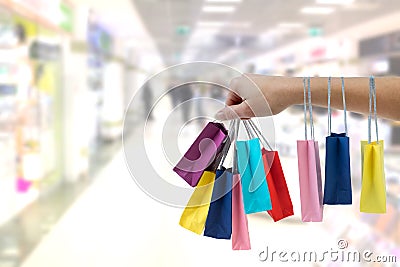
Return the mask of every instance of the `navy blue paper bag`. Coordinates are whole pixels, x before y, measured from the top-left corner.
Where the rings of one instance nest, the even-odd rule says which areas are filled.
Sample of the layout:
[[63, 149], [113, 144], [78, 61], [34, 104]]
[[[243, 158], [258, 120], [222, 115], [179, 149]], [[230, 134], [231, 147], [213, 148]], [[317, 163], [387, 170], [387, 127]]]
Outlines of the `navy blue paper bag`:
[[215, 181], [209, 210], [205, 225], [204, 236], [207, 236], [219, 239], [230, 239], [232, 232], [232, 192], [231, 194], [232, 186], [232, 180], [233, 176], [231, 170], [226, 170], [223, 168], [216, 171], [216, 179]]
[[331, 84], [331, 79], [329, 76], [328, 83], [328, 118], [329, 136], [326, 137], [326, 150], [325, 173], [325, 177], [324, 196], [323, 203], [329, 205], [352, 204], [352, 195], [351, 176], [350, 165], [349, 142], [349, 138], [347, 135], [347, 125], [346, 110], [344, 86], [344, 80], [342, 77], [342, 92], [344, 112], [344, 117], [345, 133], [331, 133], [331, 111], [330, 106]]

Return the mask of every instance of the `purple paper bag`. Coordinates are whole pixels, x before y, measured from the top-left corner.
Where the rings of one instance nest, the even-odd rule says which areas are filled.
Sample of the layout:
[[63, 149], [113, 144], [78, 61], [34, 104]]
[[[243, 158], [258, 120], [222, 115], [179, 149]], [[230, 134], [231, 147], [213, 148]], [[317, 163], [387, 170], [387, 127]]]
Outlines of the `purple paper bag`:
[[222, 145], [226, 138], [228, 133], [223, 124], [213, 122], [209, 122], [199, 135], [191, 146], [174, 168], [173, 170], [187, 182], [192, 187], [196, 186], [204, 170], [215, 160], [215, 156], [222, 147]]

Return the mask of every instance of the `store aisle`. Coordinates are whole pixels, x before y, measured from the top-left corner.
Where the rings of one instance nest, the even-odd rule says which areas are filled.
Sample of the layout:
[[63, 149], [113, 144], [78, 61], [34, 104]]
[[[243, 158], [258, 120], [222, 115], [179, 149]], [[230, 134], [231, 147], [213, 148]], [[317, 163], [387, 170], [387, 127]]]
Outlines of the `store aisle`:
[[[264, 213], [249, 216], [249, 223], [252, 246], [252, 251], [231, 251], [231, 241], [223, 240], [218, 240], [196, 235], [180, 227], [178, 223], [182, 209], [169, 207], [155, 201], [141, 191], [130, 176], [125, 164], [121, 150], [101, 172], [91, 187], [87, 189], [69, 210], [24, 263], [22, 267], [53, 266], [61, 267], [144, 266], [225, 266], [260, 266], [268, 263], [259, 261], [259, 253], [268, 246], [274, 249], [284, 249], [329, 248], [335, 241], [330, 239], [325, 231], [317, 225], [300, 223], [299, 217], [290, 218], [276, 224]], [[284, 168], [289, 171], [294, 159], [287, 159]], [[289, 187], [294, 188], [296, 179], [291, 179]], [[132, 148], [139, 140], [132, 138]], [[288, 173], [288, 177], [295, 178], [294, 173]], [[296, 193], [293, 201], [298, 202]]]

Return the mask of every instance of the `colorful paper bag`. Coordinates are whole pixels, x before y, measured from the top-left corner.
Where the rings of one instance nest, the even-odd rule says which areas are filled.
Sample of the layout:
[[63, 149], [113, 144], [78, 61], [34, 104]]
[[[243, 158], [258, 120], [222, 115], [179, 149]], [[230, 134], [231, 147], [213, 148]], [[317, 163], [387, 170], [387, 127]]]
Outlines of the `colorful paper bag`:
[[244, 210], [243, 199], [240, 174], [238, 173], [233, 174], [232, 204], [232, 250], [250, 250], [251, 246], [248, 228], [248, 222], [247, 217]]
[[[368, 141], [361, 141], [362, 161], [362, 181], [360, 201], [360, 211], [367, 213], [386, 213], [386, 186], [384, 166], [384, 144], [383, 140], [379, 140], [378, 133], [378, 126], [376, 108], [377, 110], [376, 101], [376, 94], [375, 81], [373, 75], [370, 78], [369, 103], [368, 130]], [[376, 141], [371, 143], [371, 129], [372, 99], [373, 99], [376, 134]]]
[[213, 122], [209, 122], [196, 139], [181, 159], [173, 169], [181, 177], [192, 187], [196, 186], [205, 169], [213, 162], [215, 161], [215, 157], [222, 148], [224, 140], [226, 139], [228, 133], [223, 124]]
[[305, 140], [298, 140], [297, 143], [298, 165], [299, 178], [300, 194], [301, 205], [302, 221], [307, 222], [321, 222], [323, 218], [322, 187], [321, 173], [319, 151], [318, 142], [314, 140], [314, 131], [311, 100], [310, 78], [307, 78], [308, 88], [308, 97], [311, 132], [311, 136], [312, 140], [308, 140], [307, 134], [306, 105], [306, 83], [304, 77], [303, 81], [304, 93], [304, 112], [305, 134]]
[[204, 235], [210, 237], [221, 239], [230, 239], [232, 232], [232, 178], [233, 180], [232, 170], [227, 170], [223, 168], [216, 171], [216, 179], [214, 185], [211, 202], [208, 214], [205, 225]]
[[202, 176], [198, 183], [181, 216], [179, 224], [183, 227], [197, 234], [201, 234], [204, 230], [205, 224], [209, 209], [211, 199], [212, 195], [213, 187], [216, 174], [214, 172], [204, 171]]
[[272, 218], [275, 222], [290, 216], [294, 215], [293, 206], [287, 185], [280, 161], [279, 156], [277, 151], [269, 151], [264, 148], [263, 147], [262, 152], [265, 171], [267, 174], [267, 179], [268, 187], [270, 192], [272, 204], [272, 209], [267, 212]]
[[236, 141], [238, 163], [238, 167], [241, 177], [242, 188], [245, 213], [248, 214], [270, 210], [272, 207], [271, 201], [262, 160], [260, 144], [257, 137], [247, 141]]
[[349, 142], [349, 138], [347, 135], [347, 128], [346, 105], [345, 99], [344, 78], [341, 78], [342, 86], [342, 93], [344, 116], [345, 133], [331, 133], [331, 109], [330, 105], [331, 91], [331, 77], [328, 78], [328, 126], [329, 136], [326, 137], [326, 147], [325, 170], [324, 204], [334, 205], [343, 204], [352, 204], [352, 191], [351, 180], [350, 161]]
[[211, 203], [205, 225], [204, 236], [220, 239], [230, 239], [232, 231], [232, 169], [227, 170], [224, 166], [224, 162], [228, 153], [231, 144], [231, 140], [235, 137], [235, 122], [232, 120], [229, 130], [229, 136], [221, 154], [222, 155], [216, 174], [212, 195]]
[[[272, 208], [271, 210], [268, 210], [268, 214], [272, 217], [275, 222], [294, 214], [293, 210], [293, 206], [280, 160], [278, 152], [273, 150], [268, 141], [252, 120], [249, 120], [248, 123], [250, 127], [254, 132], [263, 142], [264, 147], [262, 149], [262, 153], [264, 169], [266, 174], [266, 178], [271, 198]], [[269, 150], [265, 149], [269, 147]]]
[[236, 143], [239, 126], [239, 120], [236, 120], [235, 129], [236, 129], [234, 143], [234, 149], [232, 173], [233, 173], [232, 188], [232, 250], [250, 250], [251, 246], [248, 228], [248, 221], [245, 212], [243, 202], [243, 196], [241, 184], [241, 179], [239, 171], [238, 173], [237, 156]]

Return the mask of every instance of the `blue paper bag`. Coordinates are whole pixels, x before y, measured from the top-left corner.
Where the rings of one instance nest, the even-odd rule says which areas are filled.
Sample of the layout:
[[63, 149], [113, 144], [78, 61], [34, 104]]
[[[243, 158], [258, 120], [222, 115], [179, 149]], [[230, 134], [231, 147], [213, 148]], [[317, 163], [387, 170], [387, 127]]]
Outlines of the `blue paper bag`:
[[331, 79], [329, 76], [328, 83], [328, 118], [329, 136], [326, 137], [326, 153], [324, 198], [323, 203], [331, 205], [352, 204], [352, 193], [351, 178], [350, 163], [349, 142], [349, 138], [347, 135], [347, 127], [346, 110], [344, 86], [344, 80], [342, 77], [342, 92], [344, 112], [344, 117], [345, 133], [331, 133], [331, 111], [330, 106], [331, 84]]
[[205, 236], [211, 237], [219, 239], [230, 239], [232, 232], [232, 177], [233, 179], [231, 170], [226, 170], [223, 168], [216, 171], [216, 179], [214, 185], [211, 202], [205, 226], [204, 235]]
[[237, 155], [238, 167], [241, 178], [243, 197], [245, 212], [247, 214], [271, 210], [272, 208], [270, 194], [266, 180], [266, 176], [262, 159], [260, 144], [258, 137], [247, 141], [237, 141], [236, 145], [237, 149]]

